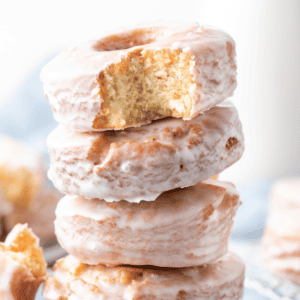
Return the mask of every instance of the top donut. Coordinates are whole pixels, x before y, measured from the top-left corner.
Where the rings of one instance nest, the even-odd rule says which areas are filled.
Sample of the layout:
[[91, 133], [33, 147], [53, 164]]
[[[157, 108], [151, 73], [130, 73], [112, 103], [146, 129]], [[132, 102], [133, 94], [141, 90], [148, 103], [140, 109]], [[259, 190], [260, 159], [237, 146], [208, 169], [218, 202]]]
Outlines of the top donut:
[[149, 123], [153, 120], [168, 117], [176, 117], [190, 120], [202, 112], [220, 103], [232, 94], [236, 86], [236, 75], [235, 44], [232, 38], [225, 32], [196, 24], [167, 26], [159, 25], [137, 26], [131, 29], [121, 30], [113, 33], [68, 49], [58, 55], [43, 68], [41, 76], [46, 96], [49, 100], [53, 110], [55, 119], [60, 123], [82, 131], [99, 131], [141, 126]]

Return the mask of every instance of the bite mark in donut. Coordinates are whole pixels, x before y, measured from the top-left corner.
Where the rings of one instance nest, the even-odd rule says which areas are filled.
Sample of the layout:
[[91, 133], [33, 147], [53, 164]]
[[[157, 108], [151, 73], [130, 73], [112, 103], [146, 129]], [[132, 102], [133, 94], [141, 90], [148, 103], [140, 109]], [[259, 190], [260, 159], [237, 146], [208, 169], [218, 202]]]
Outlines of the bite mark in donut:
[[143, 50], [141, 47], [130, 52], [119, 62], [111, 65], [105, 70], [100, 72], [98, 79], [99, 87], [100, 85], [99, 93], [102, 99], [101, 108], [102, 113], [97, 116], [93, 123], [95, 129], [103, 128], [112, 126], [118, 128], [134, 126], [142, 122], [149, 122], [154, 119], [165, 117], [182, 117], [187, 118], [191, 113], [193, 93], [195, 86], [192, 74], [190, 70], [194, 63], [189, 54], [178, 50], [165, 49], [159, 50]]

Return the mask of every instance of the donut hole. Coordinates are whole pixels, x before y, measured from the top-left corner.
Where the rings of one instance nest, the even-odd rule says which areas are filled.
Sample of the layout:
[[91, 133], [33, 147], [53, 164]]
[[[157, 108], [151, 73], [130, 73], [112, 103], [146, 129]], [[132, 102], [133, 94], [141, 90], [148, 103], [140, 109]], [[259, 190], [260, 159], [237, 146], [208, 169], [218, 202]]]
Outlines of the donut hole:
[[128, 49], [133, 47], [140, 46], [148, 44], [155, 42], [158, 38], [157, 33], [153, 30], [143, 30], [139, 29], [141, 30], [136, 30], [128, 32], [123, 33], [118, 35], [111, 35], [104, 38], [100, 40], [95, 44], [93, 48], [97, 51], [111, 51]]
[[98, 82], [100, 86], [99, 93], [102, 99], [101, 108], [101, 112], [94, 121], [93, 128], [97, 129], [102, 128], [122, 128], [149, 123], [153, 120], [168, 117], [180, 117], [189, 118], [192, 106], [193, 94], [196, 86], [193, 80], [192, 70], [195, 62], [190, 57], [189, 53], [181, 51], [177, 49], [164, 48], [159, 50], [145, 49], [141, 48], [132, 49], [119, 63], [111, 64], [103, 71], [101, 71], [98, 77]]

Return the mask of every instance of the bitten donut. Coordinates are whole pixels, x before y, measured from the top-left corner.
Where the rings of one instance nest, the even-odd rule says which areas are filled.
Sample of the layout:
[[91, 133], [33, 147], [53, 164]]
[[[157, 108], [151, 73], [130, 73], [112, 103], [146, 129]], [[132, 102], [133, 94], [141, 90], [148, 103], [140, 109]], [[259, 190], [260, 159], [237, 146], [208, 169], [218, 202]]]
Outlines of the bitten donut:
[[120, 129], [148, 124], [153, 120], [168, 117], [182, 117], [186, 120], [190, 120], [200, 113], [221, 102], [233, 94], [236, 84], [235, 44], [232, 38], [225, 32], [195, 23], [188, 25], [161, 26], [157, 25], [140, 26], [130, 29], [117, 31], [113, 33], [71, 48], [61, 53], [44, 67], [41, 74], [45, 95], [49, 100], [56, 120], [60, 123], [81, 131]]
[[221, 172], [239, 159], [244, 151], [244, 140], [240, 121], [235, 107], [229, 101], [211, 109], [189, 121], [172, 118], [156, 121], [146, 126], [119, 131], [92, 132], [84, 133], [71, 130], [61, 124], [49, 135], [47, 143], [50, 155], [51, 165], [48, 175], [58, 190], [63, 193], [80, 195], [90, 198], [99, 198], [108, 201], [128, 200], [134, 202], [155, 200], [162, 192], [176, 188], [191, 186]]
[[235, 214], [240, 204], [238, 193], [232, 184], [209, 179], [194, 186], [183, 189], [177, 189], [163, 193], [154, 201], [142, 201], [138, 203], [131, 203], [123, 200], [117, 203], [109, 203], [103, 200], [96, 199], [88, 200], [80, 196], [66, 196], [59, 202], [56, 212], [57, 217], [55, 223], [56, 235], [62, 247], [70, 254], [78, 258], [81, 262], [94, 265], [98, 264], [113, 265], [127, 264], [132, 265], [151, 265], [163, 267], [186, 267], [206, 264], [219, 259], [227, 253], [229, 238]]
[[63, 299], [67, 300], [78, 299], [135, 300], [142, 299], [165, 300], [177, 300], [181, 299], [198, 300], [237, 300], [242, 299], [245, 267], [242, 261], [234, 254], [228, 253], [224, 258], [217, 262], [200, 267], [196, 267], [173, 269], [150, 267], [136, 268], [131, 266], [107, 267], [103, 265], [91, 266], [80, 263], [76, 258], [69, 256], [58, 261], [53, 269], [53, 275], [48, 276], [44, 285], [43, 294], [45, 300], [56, 300]]
[[26, 225], [17, 224], [14, 228], [8, 235], [4, 244], [0, 242], [0, 299], [7, 300], [34, 300], [37, 291], [41, 283], [45, 280], [46, 274], [46, 264], [43, 257], [42, 250], [39, 246], [38, 239]]
[[274, 186], [272, 190], [269, 214], [267, 219], [266, 230], [263, 237], [262, 245], [263, 257], [266, 264], [270, 270], [278, 275], [286, 278], [300, 285], [300, 178], [288, 179], [278, 181]]

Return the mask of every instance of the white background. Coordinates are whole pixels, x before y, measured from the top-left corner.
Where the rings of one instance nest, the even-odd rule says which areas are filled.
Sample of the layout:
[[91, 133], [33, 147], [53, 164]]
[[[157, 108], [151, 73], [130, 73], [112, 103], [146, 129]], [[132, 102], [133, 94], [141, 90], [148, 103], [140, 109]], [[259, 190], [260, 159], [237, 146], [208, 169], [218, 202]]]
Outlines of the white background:
[[246, 143], [246, 150], [242, 159], [222, 174], [222, 178], [239, 183], [253, 180], [300, 174], [300, 61], [300, 0], [254, 0], [250, 1], [234, 0], [166, 1], [162, 0], [142, 1], [98, 1], [94, 0], [76, 1], [53, 0], [49, 1], [32, 0], [22, 1], [12, 0], [8, 1], [0, 0], [0, 109], [32, 70], [48, 57], [72, 44], [95, 37], [101, 33], [122, 26], [131, 25], [138, 22], [164, 20], [197, 22], [216, 26], [230, 33], [237, 43], [238, 79], [238, 86], [233, 99], [239, 111], [244, 128]]

